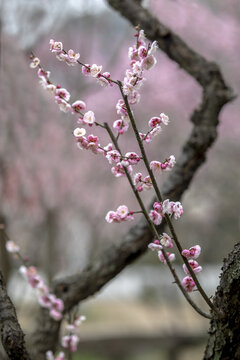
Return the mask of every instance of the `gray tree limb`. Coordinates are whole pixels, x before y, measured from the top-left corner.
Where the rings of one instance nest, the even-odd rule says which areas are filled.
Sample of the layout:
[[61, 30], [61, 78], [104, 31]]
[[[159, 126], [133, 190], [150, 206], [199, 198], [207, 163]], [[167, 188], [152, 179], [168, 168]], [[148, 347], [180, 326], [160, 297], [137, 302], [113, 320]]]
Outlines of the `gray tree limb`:
[[30, 360], [30, 357], [25, 347], [24, 334], [18, 322], [16, 313], [15, 308], [12, 302], [7, 293], [7, 292], [3, 277], [0, 271], [0, 322], [1, 338], [2, 344], [10, 360]]
[[228, 258], [224, 260], [221, 277], [220, 284], [217, 289], [214, 300], [215, 305], [222, 311], [223, 315], [221, 319], [213, 317], [211, 321], [207, 346], [205, 352], [204, 360], [227, 360], [240, 359], [240, 296], [240, 242], [234, 246], [233, 251], [229, 254]]

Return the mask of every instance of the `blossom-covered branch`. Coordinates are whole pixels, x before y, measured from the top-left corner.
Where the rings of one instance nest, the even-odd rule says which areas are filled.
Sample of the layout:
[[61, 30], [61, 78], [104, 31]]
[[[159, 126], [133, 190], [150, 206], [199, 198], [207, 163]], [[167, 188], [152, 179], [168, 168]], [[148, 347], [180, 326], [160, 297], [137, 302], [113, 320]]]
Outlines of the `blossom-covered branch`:
[[[139, 242], [139, 246], [133, 249], [134, 238], [132, 238], [133, 242], [129, 244], [123, 242], [120, 247], [114, 247], [107, 253], [102, 265], [99, 261], [80, 275], [69, 278], [58, 282], [55, 290], [62, 294], [66, 302], [66, 306], [70, 308], [78, 301], [96, 291], [107, 281], [111, 278], [136, 257], [140, 255], [144, 249], [143, 239], [142, 236], [146, 238], [150, 236], [145, 223], [142, 223], [132, 234], [139, 237], [134, 239]], [[204, 160], [204, 155], [199, 156], [198, 144], [202, 150], [202, 143], [196, 143], [192, 141], [192, 137], [202, 129], [201, 125], [203, 125], [204, 130], [208, 130], [208, 125], [212, 128], [211, 119], [207, 119], [209, 123], [206, 121], [202, 124], [201, 117], [196, 128], [196, 133], [191, 135], [190, 142], [184, 150], [184, 158], [179, 160], [172, 172], [171, 181], [166, 184], [163, 193], [173, 200], [179, 200], [182, 193], [186, 188], [191, 180], [194, 173], [198, 167]], [[230, 99], [230, 93], [220, 77], [220, 82], [216, 81], [217, 90], [223, 83], [225, 92], [221, 91], [219, 106], [216, 107], [216, 103], [213, 104], [217, 115], [222, 105]], [[205, 151], [214, 139], [210, 130], [210, 137], [205, 138], [203, 136], [199, 139], [203, 142]], [[179, 169], [184, 171], [188, 160], [190, 165], [187, 169], [190, 173], [184, 173], [182, 179], [179, 175]], [[138, 99], [138, 95], [134, 92], [132, 98], [134, 102]], [[92, 280], [92, 283], [88, 281], [94, 273], [94, 268], [97, 272]], [[123, 122], [119, 122], [118, 128], [121, 130], [124, 126]], [[102, 268], [101, 266], [105, 267], [105, 263], [109, 263], [109, 269]], [[131, 86], [126, 86], [125, 92], [131, 90]], [[142, 140], [146, 139], [148, 134], [142, 135]], [[122, 111], [126, 110], [123, 103], [121, 104]], [[216, 127], [217, 124], [214, 117], [213, 122]], [[142, 78], [137, 76], [135, 79], [137, 81]], [[196, 163], [194, 163], [193, 157], [196, 157]], [[176, 189], [173, 182], [178, 185]], [[140, 54], [144, 57], [144, 51]], [[113, 259], [116, 255], [115, 264]], [[133, 83], [129, 85], [135, 85], [135, 81]], [[196, 265], [194, 269], [199, 268]], [[120, 253], [124, 256], [121, 258]], [[78, 292], [81, 287], [82, 291]], [[191, 153], [187, 152], [191, 149]], [[219, 79], [214, 78], [214, 81]], [[98, 280], [96, 282], [96, 275]], [[86, 282], [88, 285], [86, 289]], [[120, 131], [117, 137], [118, 138]]]

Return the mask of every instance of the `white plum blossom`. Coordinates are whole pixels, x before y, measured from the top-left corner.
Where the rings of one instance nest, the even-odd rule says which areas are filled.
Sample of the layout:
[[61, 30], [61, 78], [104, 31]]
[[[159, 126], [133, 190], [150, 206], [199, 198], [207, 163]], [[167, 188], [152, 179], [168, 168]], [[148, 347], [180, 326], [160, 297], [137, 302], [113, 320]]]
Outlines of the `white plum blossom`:
[[99, 66], [95, 64], [93, 64], [90, 69], [90, 72], [91, 76], [96, 77], [97, 77], [100, 72], [101, 72], [102, 68], [102, 66]]
[[30, 68], [37, 68], [40, 63], [40, 59], [36, 57], [34, 58], [33, 58], [31, 63], [30, 64]]
[[12, 241], [10, 240], [6, 242], [6, 250], [10, 253], [18, 253], [20, 249], [20, 247]]
[[89, 111], [84, 114], [83, 121], [84, 123], [92, 125], [90, 124], [93, 124], [95, 121], [95, 117], [94, 112], [90, 110], [91, 111]]
[[171, 238], [168, 234], [164, 233], [163, 233], [161, 237], [161, 241], [160, 239], [161, 244], [167, 248], [172, 248], [173, 246], [173, 242]]
[[73, 132], [73, 135], [76, 137], [81, 137], [85, 135], [86, 134], [86, 130], [83, 128], [75, 128]]

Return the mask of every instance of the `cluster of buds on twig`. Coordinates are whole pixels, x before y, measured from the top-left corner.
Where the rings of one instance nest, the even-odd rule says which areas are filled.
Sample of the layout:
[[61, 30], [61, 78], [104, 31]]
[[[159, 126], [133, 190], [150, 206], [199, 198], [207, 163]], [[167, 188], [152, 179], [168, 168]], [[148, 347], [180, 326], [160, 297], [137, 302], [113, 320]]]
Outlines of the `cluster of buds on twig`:
[[31, 287], [35, 290], [39, 304], [43, 307], [49, 309], [49, 314], [53, 319], [57, 321], [61, 320], [63, 316], [64, 304], [62, 300], [51, 293], [48, 287], [45, 283], [43, 279], [38, 273], [36, 267], [28, 265], [28, 259], [23, 258], [20, 253], [20, 247], [12, 241], [10, 240], [6, 242], [6, 247], [7, 251], [15, 256], [21, 260], [22, 264], [19, 269], [20, 272], [28, 282]]

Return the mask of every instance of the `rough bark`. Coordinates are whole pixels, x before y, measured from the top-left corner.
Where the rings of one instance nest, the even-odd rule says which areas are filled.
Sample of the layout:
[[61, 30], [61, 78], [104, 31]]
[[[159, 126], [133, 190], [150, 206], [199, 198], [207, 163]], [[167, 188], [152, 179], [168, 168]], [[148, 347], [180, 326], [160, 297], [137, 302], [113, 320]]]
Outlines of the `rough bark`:
[[235, 245], [233, 250], [225, 261], [222, 270], [221, 279], [214, 298], [215, 305], [222, 311], [223, 315], [222, 319], [214, 318], [211, 320], [208, 341], [205, 353], [204, 360], [229, 360], [240, 359], [240, 283], [240, 243]]
[[[206, 153], [216, 139], [219, 113], [224, 105], [233, 98], [231, 90], [225, 83], [217, 65], [206, 60], [187, 46], [181, 39], [162, 24], [136, 1], [124, 0], [118, 1], [108, 0], [109, 4], [117, 10], [134, 25], [140, 25], [150, 40], [157, 40], [160, 48], [200, 83], [203, 89], [203, 95], [202, 102], [192, 115], [193, 128], [191, 133], [184, 145], [176, 166], [165, 184], [162, 191], [164, 198], [169, 198], [173, 200], [179, 200], [188, 187], [195, 173], [205, 160]], [[134, 226], [118, 245], [113, 245], [100, 256], [81, 273], [58, 280], [54, 285], [54, 292], [64, 300], [66, 312], [84, 299], [94, 294], [123, 269], [144, 253], [152, 236], [143, 219], [138, 224]], [[47, 312], [41, 312], [40, 316], [41, 320], [33, 337], [34, 350], [39, 360], [44, 359], [44, 352], [56, 347], [56, 332], [59, 328], [55, 326], [55, 331], [49, 333], [54, 321], [49, 318]], [[44, 345], [47, 338], [47, 347]], [[162, 225], [160, 231], [164, 230]]]
[[24, 334], [18, 322], [16, 313], [15, 308], [12, 302], [7, 293], [6, 287], [3, 278], [1, 271], [0, 274], [0, 322], [1, 338], [2, 344], [10, 360], [30, 360], [30, 357], [25, 348]]

